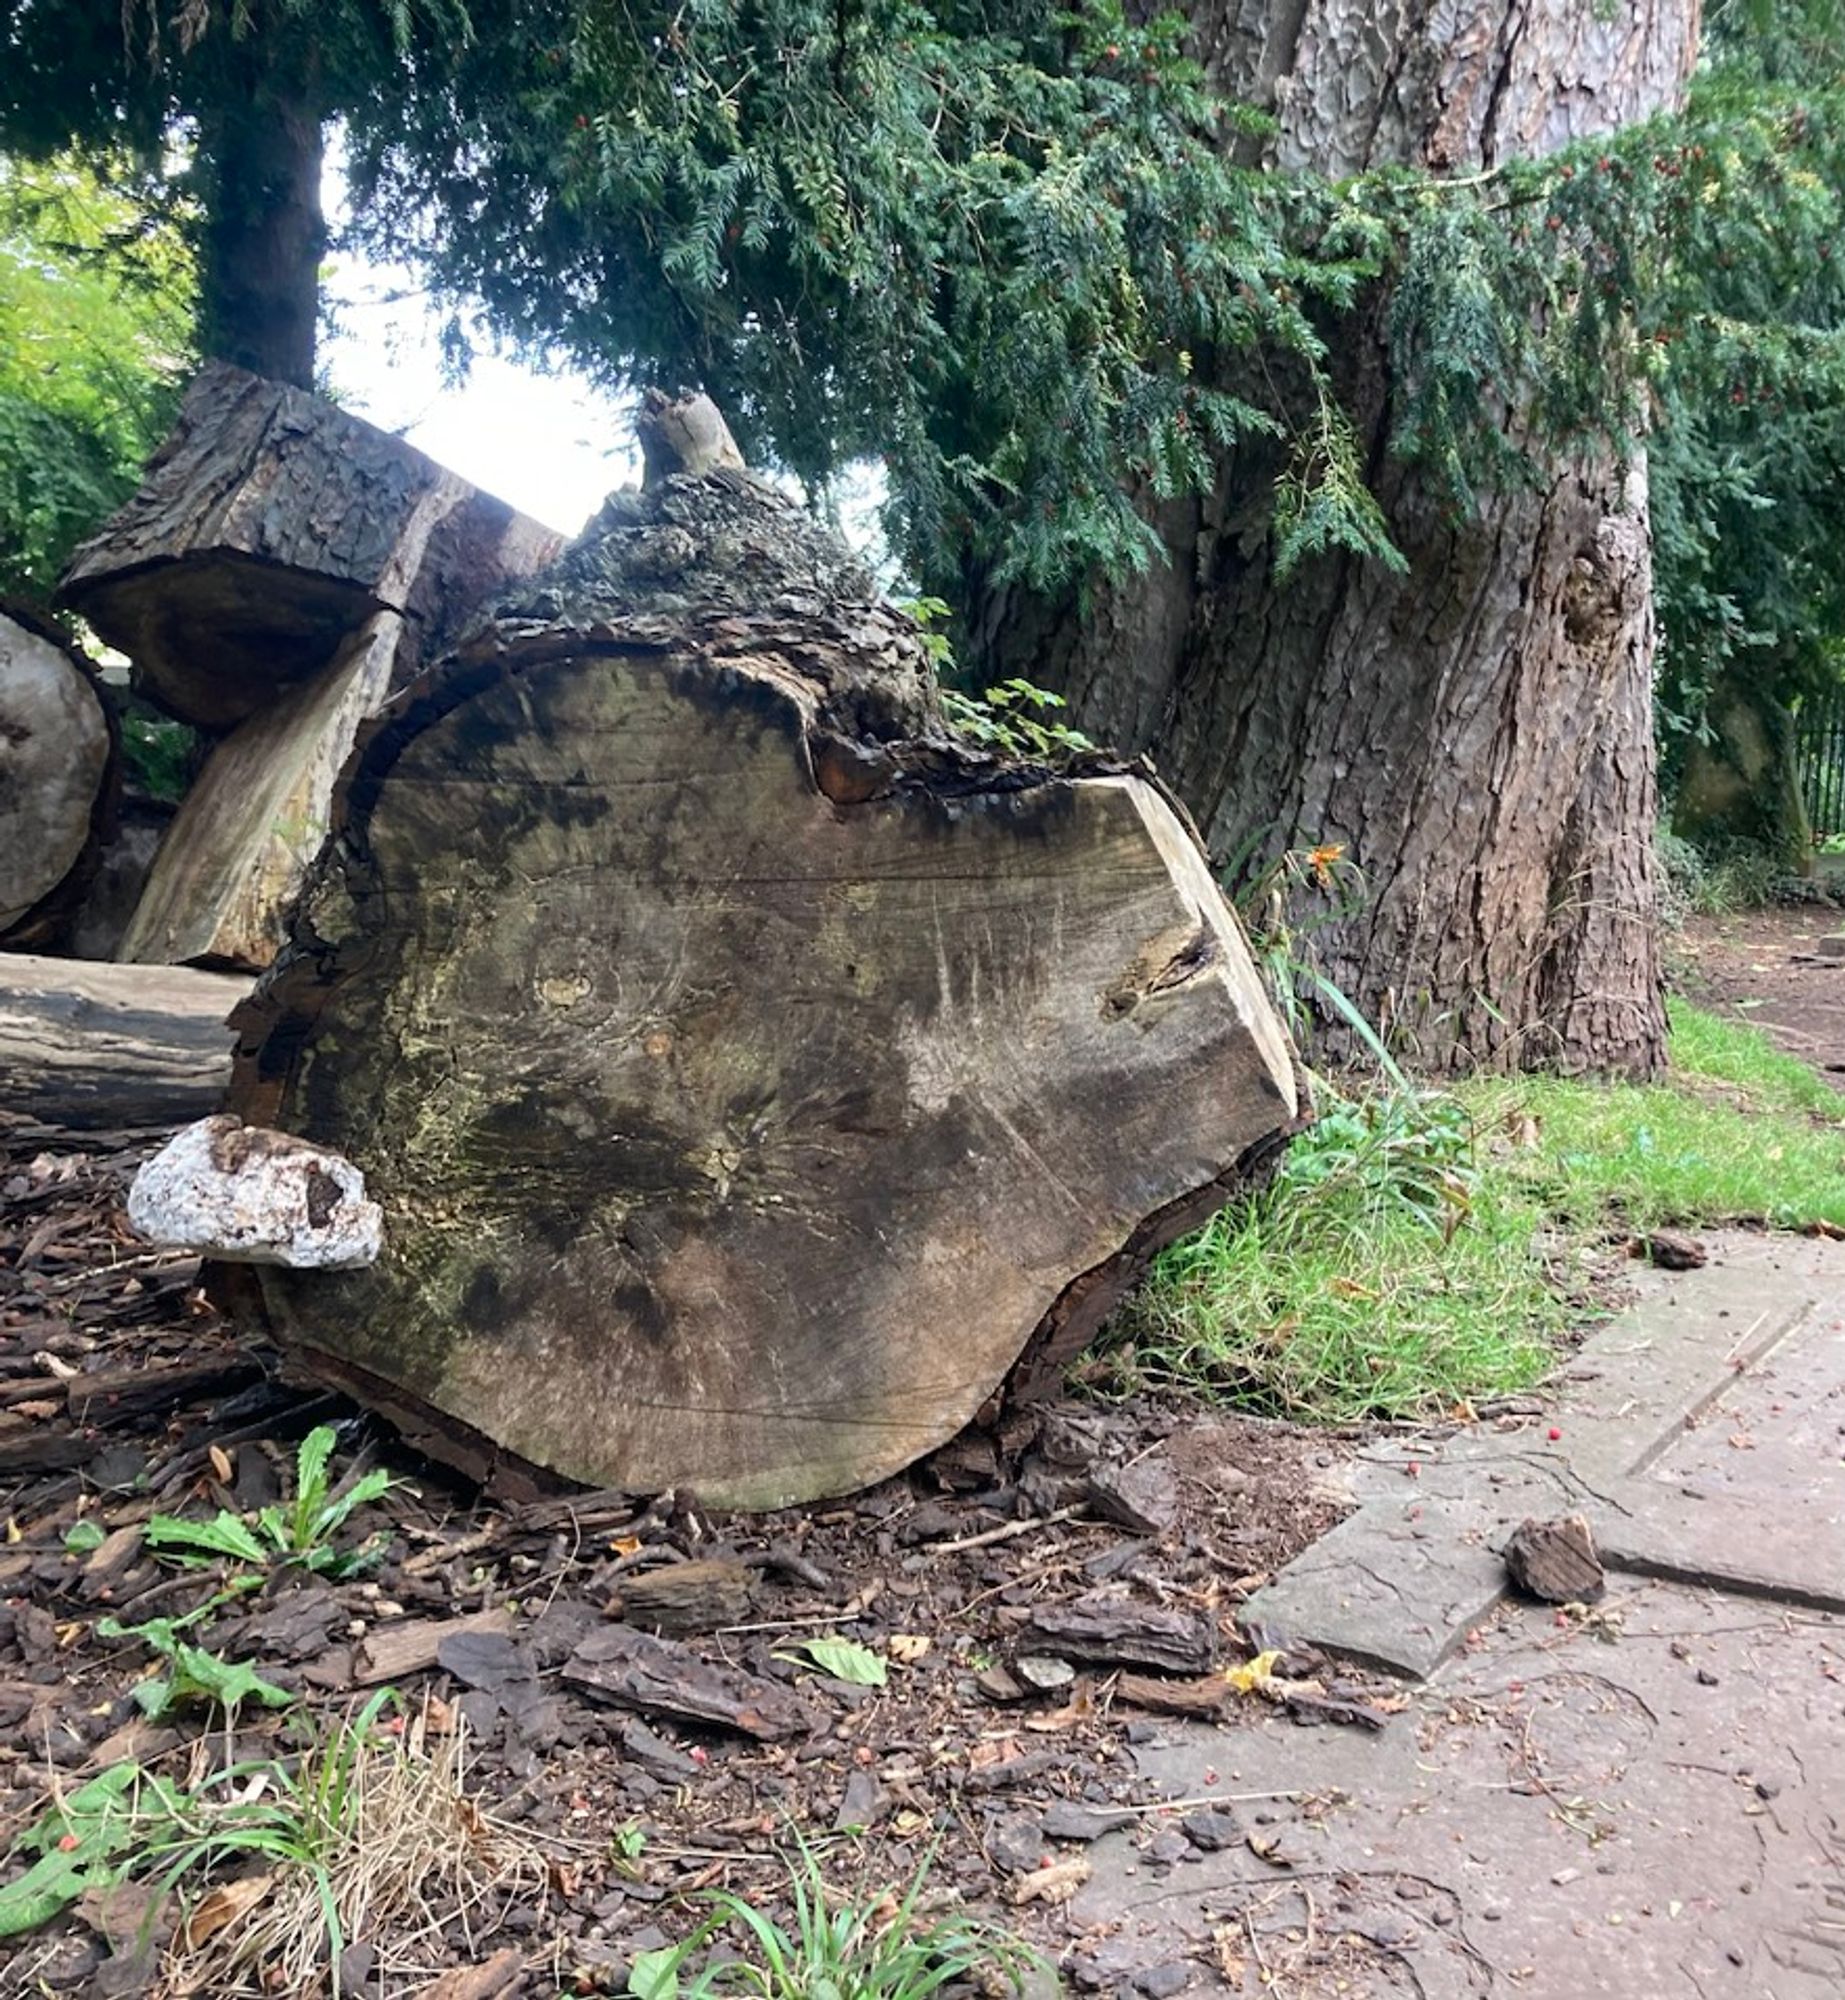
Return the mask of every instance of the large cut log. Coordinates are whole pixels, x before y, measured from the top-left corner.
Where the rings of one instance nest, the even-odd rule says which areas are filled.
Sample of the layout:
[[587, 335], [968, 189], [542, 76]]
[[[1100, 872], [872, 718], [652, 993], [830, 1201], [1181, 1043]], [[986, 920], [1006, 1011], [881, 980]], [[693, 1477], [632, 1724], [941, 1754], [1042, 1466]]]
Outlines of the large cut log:
[[400, 441], [306, 393], [214, 363], [192, 385], [177, 426], [133, 501], [75, 558], [64, 595], [132, 658], [139, 685], [184, 720], [232, 732], [215, 746], [166, 837], [117, 954], [125, 960], [263, 968], [273, 958], [305, 869], [324, 836], [333, 784], [361, 724], [495, 591], [553, 561], [563, 538], [477, 490]]
[[17, 608], [0, 614], [0, 936], [16, 949], [56, 941], [68, 929], [109, 828], [119, 790], [118, 736], [113, 713], [95, 673], [52, 626]]
[[217, 1111], [227, 1090], [232, 1042], [227, 1016], [249, 990], [249, 980], [178, 968], [127, 967], [19, 954], [0, 954], [0, 1115], [80, 1130], [163, 1131]]
[[1213, 1198], [1297, 1115], [1291, 1053], [1201, 851], [1154, 784], [1112, 765], [1066, 776], [957, 749], [944, 734], [918, 633], [796, 506], [739, 472], [721, 470], [613, 499], [586, 540], [375, 722], [342, 780], [331, 839], [306, 890], [290, 946], [240, 1014], [232, 1110], [343, 1153], [384, 1209], [384, 1253], [362, 1272], [240, 1272], [282, 1342], [401, 1421], [425, 1447], [480, 1469], [498, 1451], [593, 1484], [645, 1492], [684, 1485], [717, 1505], [771, 1506], [860, 1487], [944, 1441], [978, 1409], [1062, 1300], [1106, 1295], [1100, 1276]]
[[133, 662], [137, 686], [182, 721], [225, 730], [270, 706], [279, 691], [318, 677], [357, 630], [381, 610], [403, 614], [401, 669], [405, 677], [500, 578], [528, 576], [556, 556], [562, 538], [459, 478], [400, 440], [314, 396], [222, 363], [211, 363], [194, 379], [173, 432], [150, 465], [141, 489], [72, 560], [61, 596]]

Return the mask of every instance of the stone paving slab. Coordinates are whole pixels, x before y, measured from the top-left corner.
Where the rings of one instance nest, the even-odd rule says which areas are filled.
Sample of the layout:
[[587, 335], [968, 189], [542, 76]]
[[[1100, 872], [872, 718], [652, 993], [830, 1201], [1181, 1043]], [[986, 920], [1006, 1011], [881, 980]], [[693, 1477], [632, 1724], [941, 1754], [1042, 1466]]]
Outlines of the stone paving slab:
[[[1246, 1628], [1293, 1639], [1419, 1679], [1433, 1673], [1502, 1597], [1505, 1577], [1496, 1550], [1521, 1518], [1579, 1510], [1589, 1514], [1606, 1557], [1640, 1572], [1711, 1582], [1808, 1605], [1845, 1607], [1845, 1428], [1845, 1313], [1845, 1243], [1731, 1231], [1711, 1238], [1712, 1263], [1694, 1273], [1641, 1273], [1636, 1303], [1597, 1332], [1560, 1374], [1553, 1410], [1542, 1417], [1471, 1427], [1445, 1437], [1384, 1439], [1353, 1467], [1359, 1510], [1251, 1599], [1242, 1614]], [[1754, 1451], [1728, 1446], [1736, 1435], [1750, 1437]]]
[[1845, 1619], [1720, 1599], [1679, 1586], [1617, 1579], [1602, 1615], [1588, 1626], [1537, 1607], [1505, 1604], [1378, 1735], [1291, 1726], [1269, 1712], [1229, 1728], [1170, 1723], [1136, 1754], [1169, 1799], [1211, 1802], [1242, 1835], [1204, 1852], [1175, 1833], [1186, 1808], [1092, 1848], [1093, 1875], [1070, 1912], [1091, 1939], [1077, 1986], [1130, 1995], [1137, 1968], [1188, 1967], [1187, 1994], [1357, 2000], [1514, 1994], [1528, 2000], [1832, 2000], [1845, 1992]]

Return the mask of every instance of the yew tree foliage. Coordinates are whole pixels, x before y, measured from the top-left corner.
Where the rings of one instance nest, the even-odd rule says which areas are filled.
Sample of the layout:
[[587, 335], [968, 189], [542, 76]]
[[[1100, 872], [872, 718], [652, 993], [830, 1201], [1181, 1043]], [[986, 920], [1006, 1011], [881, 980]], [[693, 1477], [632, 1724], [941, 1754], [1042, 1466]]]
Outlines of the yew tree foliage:
[[751, 452], [817, 483], [865, 455], [887, 463], [894, 542], [919, 580], [954, 578], [966, 558], [1042, 586], [1161, 559], [1146, 500], [1216, 479], [1222, 447], [1262, 440], [1275, 475], [1278, 568], [1331, 554], [1396, 561], [1338, 385], [1342, 350], [1383, 316], [1395, 372], [1392, 444], [1462, 513], [1566, 451], [1650, 450], [1671, 714], [1694, 719], [1700, 692], [1722, 669], [1809, 672], [1839, 633], [1840, 356], [1841, 37], [1831, 1], [1726, 0], [1688, 111], [1557, 156], [1445, 181], [1391, 169], [1339, 184], [1260, 168], [1261, 120], [1215, 97], [1185, 53], [1182, 17], [1132, 23], [1113, 0], [143, 0], [101, 13], [70, 0], [0, 0], [0, 147], [160, 145], [200, 134], [188, 187], [208, 206], [211, 112], [263, 51], [263, 76], [347, 124], [360, 237], [389, 255], [423, 260], [439, 290], [480, 299], [494, 334], [619, 382], [708, 387]]

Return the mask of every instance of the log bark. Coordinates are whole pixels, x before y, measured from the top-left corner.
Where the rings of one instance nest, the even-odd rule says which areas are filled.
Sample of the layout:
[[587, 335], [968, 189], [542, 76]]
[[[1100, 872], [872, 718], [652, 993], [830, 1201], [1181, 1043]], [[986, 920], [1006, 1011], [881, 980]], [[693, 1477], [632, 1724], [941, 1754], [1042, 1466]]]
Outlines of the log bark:
[[1291, 1054], [1198, 849], [1155, 785], [1114, 765], [1065, 776], [960, 750], [939, 731], [932, 676], [914, 630], [793, 506], [746, 476], [722, 471], [613, 501], [589, 538], [378, 719], [349, 768], [287, 952], [241, 1015], [234, 1109], [354, 1160], [385, 1212], [383, 1257], [364, 1273], [256, 1273], [268, 1324], [287, 1345], [468, 1463], [481, 1441], [580, 1481], [644, 1492], [684, 1486], [717, 1505], [773, 1506], [868, 1484], [945, 1440], [969, 1418], [1070, 1291], [1091, 1298], [1151, 1217], [1184, 1215], [1296, 1117]]
[[119, 737], [114, 714], [95, 672], [54, 627], [22, 610], [0, 611], [0, 938], [16, 950], [60, 941], [71, 926], [112, 824], [120, 789]]
[[260, 969], [273, 959], [303, 875], [325, 834], [333, 784], [362, 724], [498, 589], [555, 559], [562, 538], [475, 489], [399, 441], [313, 397], [225, 366], [202, 372], [141, 492], [73, 561], [65, 596], [132, 659], [144, 690], [183, 719], [230, 732], [213, 749], [163, 843], [117, 955], [127, 960]]
[[403, 617], [395, 672], [407, 680], [500, 581], [528, 575], [555, 557], [563, 538], [436, 465], [412, 447], [308, 393], [219, 362], [200, 372], [140, 491], [74, 558], [62, 585], [62, 598], [134, 662], [137, 685], [169, 713], [203, 728], [222, 731], [269, 707], [279, 693], [317, 678], [366, 622], [384, 610]]
[[[1215, 493], [1154, 512], [1171, 564], [1125, 584], [1093, 588], [1088, 609], [974, 581], [966, 653], [988, 679], [1019, 673], [1064, 692], [1077, 725], [1100, 740], [1155, 757], [1220, 858], [1253, 853], [1259, 866], [1286, 845], [1338, 844], [1365, 874], [1365, 894], [1347, 915], [1302, 908], [1322, 970], [1370, 1016], [1431, 1065], [1531, 1061], [1645, 1076], [1663, 1061], [1664, 1031], [1651, 873], [1652, 743], [1630, 729], [1652, 660], [1643, 484], [1625, 490], [1613, 467], [1558, 464], [1535, 491], [1492, 495], [1479, 521], [1462, 523], [1389, 456], [1388, 300], [1376, 300], [1338, 333], [1342, 388], [1409, 576], [1335, 554], [1284, 590], [1273, 582], [1274, 450], [1255, 446], [1225, 459]], [[1344, 0], [1251, 6], [1193, 0], [1192, 43], [1221, 88], [1273, 114], [1272, 158], [1334, 177], [1392, 163], [1470, 173], [1638, 120], [1675, 104], [1695, 53], [1696, 0], [1618, 0], [1606, 9], [1474, 0], [1456, 9], [1378, 11]]]
[[75, 1130], [163, 1131], [217, 1111], [227, 1088], [233, 1039], [226, 1017], [250, 989], [245, 979], [181, 969], [123, 967], [18, 954], [0, 955], [0, 1115]]

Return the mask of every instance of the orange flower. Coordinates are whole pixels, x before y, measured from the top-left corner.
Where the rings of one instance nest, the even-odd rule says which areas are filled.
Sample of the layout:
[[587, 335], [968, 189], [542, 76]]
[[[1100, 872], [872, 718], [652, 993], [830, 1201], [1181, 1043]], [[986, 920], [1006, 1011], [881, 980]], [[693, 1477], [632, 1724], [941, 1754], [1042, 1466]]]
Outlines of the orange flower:
[[1344, 857], [1344, 844], [1329, 843], [1314, 847], [1307, 854], [1307, 864], [1321, 888], [1331, 888], [1333, 884], [1332, 868]]

